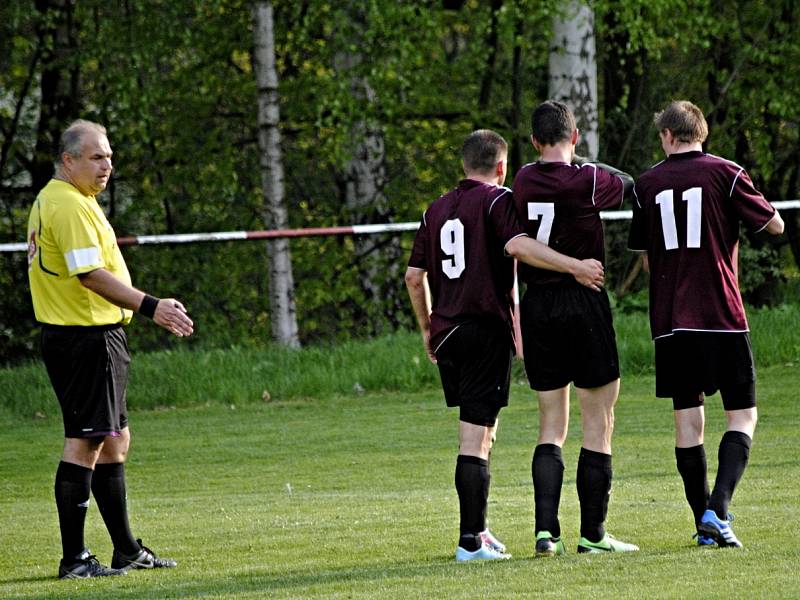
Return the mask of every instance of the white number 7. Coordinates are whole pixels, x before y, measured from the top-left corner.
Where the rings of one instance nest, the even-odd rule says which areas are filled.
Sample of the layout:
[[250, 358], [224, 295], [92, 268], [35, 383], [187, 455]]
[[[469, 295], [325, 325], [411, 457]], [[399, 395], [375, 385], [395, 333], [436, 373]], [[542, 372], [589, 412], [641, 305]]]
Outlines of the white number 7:
[[529, 220], [536, 221], [541, 217], [541, 222], [536, 236], [536, 240], [548, 246], [554, 217], [554, 203], [529, 202], [527, 205], [528, 209], [528, 216]]

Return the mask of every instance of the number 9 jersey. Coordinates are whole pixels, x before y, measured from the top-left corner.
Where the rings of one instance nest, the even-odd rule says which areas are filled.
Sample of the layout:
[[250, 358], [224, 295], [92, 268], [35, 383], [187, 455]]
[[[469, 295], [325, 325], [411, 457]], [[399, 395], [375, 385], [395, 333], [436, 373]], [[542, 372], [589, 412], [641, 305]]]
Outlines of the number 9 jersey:
[[775, 214], [775, 210], [757, 190], [742, 167], [728, 160], [698, 151], [690, 151], [671, 155], [642, 174], [634, 186], [635, 199], [628, 245], [631, 250], [647, 250], [650, 272], [650, 320], [653, 340], [679, 331], [703, 331], [748, 332], [748, 326], [738, 285], [737, 262], [740, 222], [757, 231], [763, 229]]
[[513, 260], [505, 254], [504, 247], [511, 239], [525, 234], [516, 216], [510, 189], [469, 179], [460, 180], [458, 187], [437, 199], [424, 214], [416, 236], [408, 266], [426, 271], [432, 297], [431, 330], [431, 347], [436, 349], [451, 328], [469, 321], [490, 318], [502, 320], [512, 330], [512, 314]]

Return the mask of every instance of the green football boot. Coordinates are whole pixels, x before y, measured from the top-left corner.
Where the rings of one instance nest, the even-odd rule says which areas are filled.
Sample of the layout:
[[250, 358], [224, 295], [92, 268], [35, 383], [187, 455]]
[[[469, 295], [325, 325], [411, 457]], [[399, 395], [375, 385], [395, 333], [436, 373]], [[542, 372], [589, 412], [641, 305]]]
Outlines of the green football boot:
[[537, 533], [535, 548], [535, 557], [550, 557], [565, 554], [565, 547], [563, 542], [560, 537], [556, 538], [552, 537], [549, 531], [541, 531]]
[[607, 534], [598, 542], [592, 542], [581, 536], [578, 546], [578, 553], [594, 553], [617, 552], [630, 552], [639, 550], [638, 546], [618, 540], [609, 534]]

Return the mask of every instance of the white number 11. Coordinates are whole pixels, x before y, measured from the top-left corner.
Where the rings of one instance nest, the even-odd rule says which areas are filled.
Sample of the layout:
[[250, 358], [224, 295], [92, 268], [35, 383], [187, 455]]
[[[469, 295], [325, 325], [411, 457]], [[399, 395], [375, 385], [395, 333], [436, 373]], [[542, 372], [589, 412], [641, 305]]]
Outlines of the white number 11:
[[[686, 243], [688, 248], [699, 248], [701, 240], [702, 190], [699, 186], [684, 191], [681, 199], [687, 203], [687, 224]], [[679, 248], [674, 209], [674, 190], [670, 189], [663, 191], [656, 195], [655, 202], [660, 206], [660, 210], [665, 247], [668, 250]]]

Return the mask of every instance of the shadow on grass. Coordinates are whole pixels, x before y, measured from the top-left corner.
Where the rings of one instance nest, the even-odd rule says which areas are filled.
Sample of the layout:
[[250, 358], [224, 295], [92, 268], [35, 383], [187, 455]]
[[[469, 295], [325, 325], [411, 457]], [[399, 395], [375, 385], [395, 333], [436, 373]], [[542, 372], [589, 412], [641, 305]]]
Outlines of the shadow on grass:
[[36, 583], [51, 582], [57, 579], [56, 575], [49, 576], [45, 575], [38, 576], [34, 576], [5, 579], [2, 582], [3, 585], [19, 584]]
[[[115, 598], [187, 598], [252, 596], [269, 593], [297, 598], [314, 596], [321, 597], [348, 591], [379, 594], [379, 589], [385, 586], [403, 588], [403, 582], [450, 575], [455, 580], [485, 572], [483, 568], [495, 566], [485, 562], [474, 564], [456, 564], [451, 554], [429, 557], [423, 562], [399, 564], [392, 561], [363, 567], [353, 566], [330, 570], [296, 569], [281, 571], [272, 571], [268, 568], [229, 573], [212, 573], [187, 578], [180, 570], [165, 572], [138, 571], [129, 573], [126, 577], [83, 580], [58, 581], [55, 577], [23, 577], [5, 580], [3, 584], [37, 584], [35, 588], [3, 596], [6, 600], [37, 598], [71, 598], [78, 594], [83, 598], [108, 598], [111, 594]], [[520, 561], [497, 561], [508, 566]], [[51, 584], [44, 589], [37, 585], [43, 583]]]

